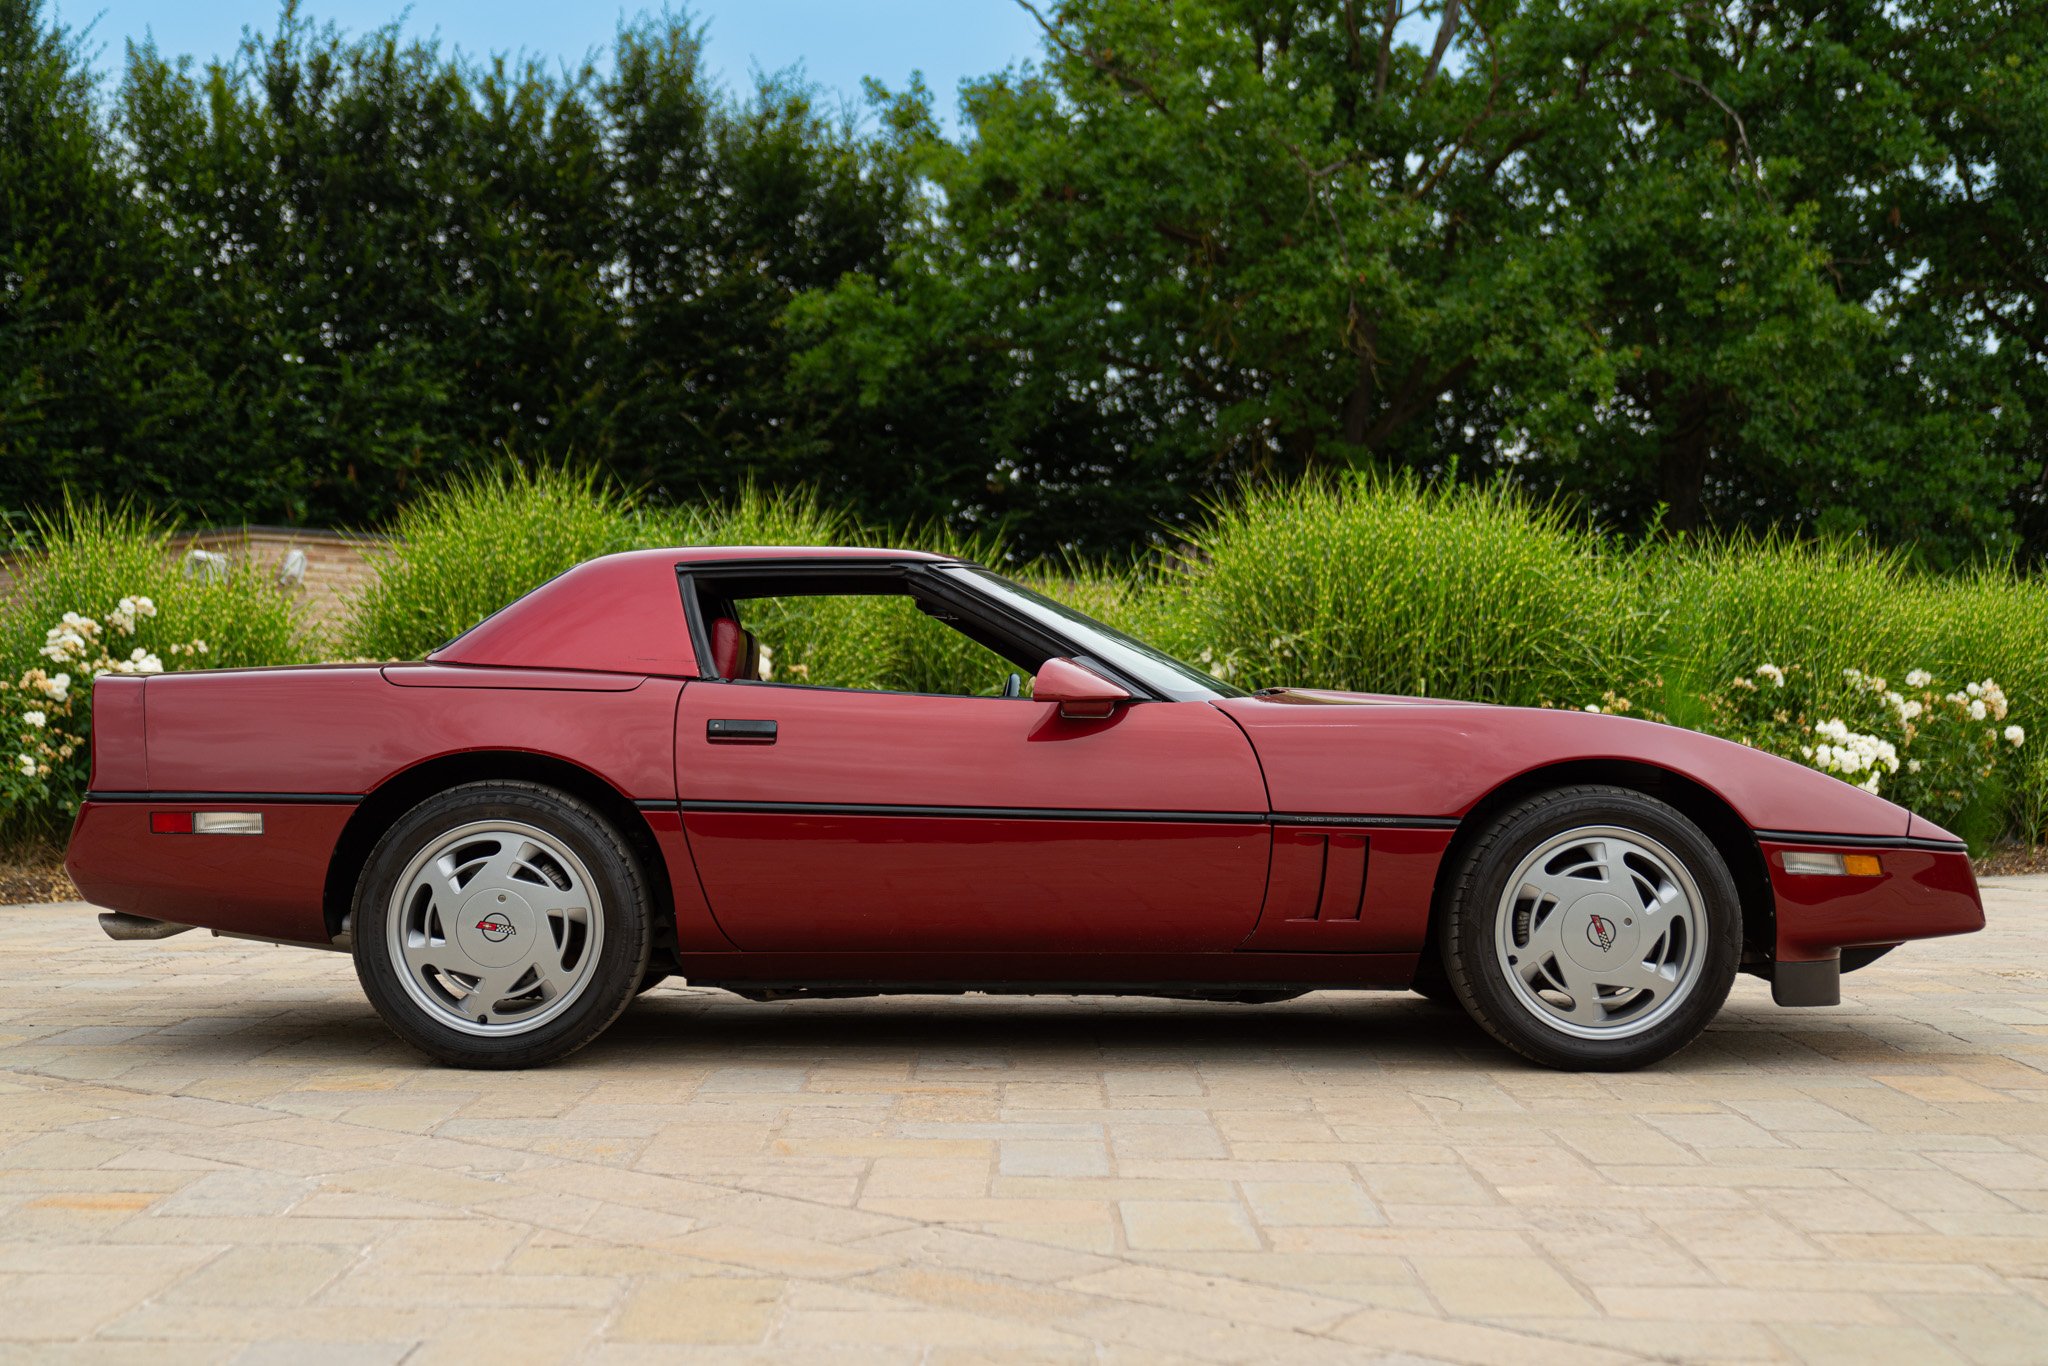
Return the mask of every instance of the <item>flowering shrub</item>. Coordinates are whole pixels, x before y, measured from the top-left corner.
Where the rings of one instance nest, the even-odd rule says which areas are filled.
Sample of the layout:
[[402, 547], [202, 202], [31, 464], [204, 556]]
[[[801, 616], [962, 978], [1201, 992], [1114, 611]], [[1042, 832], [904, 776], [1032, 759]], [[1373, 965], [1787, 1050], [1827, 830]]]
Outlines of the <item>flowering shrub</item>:
[[2008, 721], [2009, 701], [1996, 681], [1988, 678], [1948, 689], [1927, 670], [1911, 669], [1898, 689], [1881, 677], [1846, 668], [1837, 680], [1816, 678], [1803, 668], [1765, 663], [1704, 698], [1710, 731], [1808, 764], [1916, 811], [1941, 824], [1954, 825], [2026, 742], [2025, 729]]
[[0, 686], [0, 744], [11, 740], [13, 750], [0, 774], [0, 819], [22, 808], [44, 807], [74, 799], [88, 780], [91, 681], [108, 674], [151, 675], [165, 671], [164, 657], [197, 665], [212, 649], [204, 639], [162, 644], [160, 653], [147, 642], [159, 609], [148, 595], [123, 596], [106, 615], [105, 623], [69, 610], [46, 633], [39, 654], [48, 663], [27, 669], [16, 682]]
[[279, 589], [273, 566], [234, 554], [224, 574], [189, 574], [168, 526], [135, 509], [72, 502], [60, 513], [35, 521], [35, 544], [8, 564], [12, 582], [0, 599], [0, 851], [61, 839], [89, 775], [89, 730], [93, 678], [99, 675], [299, 663], [322, 646], [308, 637], [296, 597]]

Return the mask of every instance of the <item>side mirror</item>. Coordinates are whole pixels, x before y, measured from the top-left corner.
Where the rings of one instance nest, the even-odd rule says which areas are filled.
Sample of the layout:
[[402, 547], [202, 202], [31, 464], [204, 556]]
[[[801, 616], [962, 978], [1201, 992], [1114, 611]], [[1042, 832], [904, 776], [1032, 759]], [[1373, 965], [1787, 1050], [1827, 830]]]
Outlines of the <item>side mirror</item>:
[[1129, 692], [1071, 659], [1054, 657], [1043, 664], [1034, 677], [1033, 696], [1036, 701], [1056, 703], [1063, 719], [1103, 719], [1112, 715], [1116, 706], [1133, 700]]

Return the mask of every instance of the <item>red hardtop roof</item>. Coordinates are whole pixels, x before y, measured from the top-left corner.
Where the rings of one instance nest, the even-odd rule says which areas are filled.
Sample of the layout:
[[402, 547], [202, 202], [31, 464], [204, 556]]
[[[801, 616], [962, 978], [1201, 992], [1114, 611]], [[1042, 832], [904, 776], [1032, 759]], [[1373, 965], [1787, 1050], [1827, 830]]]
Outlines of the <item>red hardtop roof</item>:
[[689, 677], [699, 672], [682, 605], [676, 567], [736, 561], [818, 560], [947, 563], [948, 557], [906, 550], [835, 547], [721, 547], [664, 548], [622, 552], [586, 561], [526, 594], [428, 657], [436, 663]]
[[710, 546], [629, 552], [608, 558], [629, 558], [634, 556], [665, 557], [676, 563], [699, 563], [722, 560], [798, 559], [897, 560], [939, 563], [950, 562], [955, 558], [911, 550], [857, 547], [800, 547], [784, 546], [768, 547]]

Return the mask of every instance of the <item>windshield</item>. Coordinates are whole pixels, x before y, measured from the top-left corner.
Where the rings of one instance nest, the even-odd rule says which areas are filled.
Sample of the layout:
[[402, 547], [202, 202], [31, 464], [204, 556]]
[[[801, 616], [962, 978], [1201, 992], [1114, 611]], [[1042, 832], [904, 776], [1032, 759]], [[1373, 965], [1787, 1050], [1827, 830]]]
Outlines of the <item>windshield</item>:
[[946, 572], [973, 579], [981, 591], [1023, 616], [1073, 642], [1082, 654], [1091, 656], [1160, 695], [1180, 702], [1244, 696], [1244, 692], [1143, 642], [1103, 624], [1070, 607], [980, 567], [948, 567]]

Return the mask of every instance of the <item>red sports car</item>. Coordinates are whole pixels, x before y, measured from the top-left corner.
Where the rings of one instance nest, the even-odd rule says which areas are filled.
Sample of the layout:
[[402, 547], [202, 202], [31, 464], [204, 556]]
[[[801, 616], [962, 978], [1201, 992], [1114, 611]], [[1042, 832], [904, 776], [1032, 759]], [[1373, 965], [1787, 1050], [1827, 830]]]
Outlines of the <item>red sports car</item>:
[[[1700, 1034], [1742, 969], [1770, 978], [1779, 1005], [1835, 1004], [1840, 977], [1906, 940], [1979, 930], [1984, 919], [1964, 844], [1940, 828], [1837, 779], [1698, 732], [1606, 715], [1295, 689], [1249, 694], [977, 565], [905, 551], [722, 548], [632, 552], [583, 563], [416, 663], [103, 677], [96, 685], [91, 790], [76, 820], [67, 867], [115, 939], [153, 939], [187, 929], [349, 951], [371, 1002], [396, 1033], [449, 1064], [509, 1068], [556, 1060], [598, 1036], [640, 991], [672, 974], [757, 999], [904, 992], [1096, 992], [1267, 1002], [1318, 989], [1407, 988], [1460, 1005], [1504, 1045], [1554, 1067], [1613, 1070], [1659, 1060]], [[952, 694], [824, 685], [793, 663], [772, 671], [756, 631], [831, 618], [850, 595], [934, 635], [929, 647], [986, 664], [985, 689]]]

